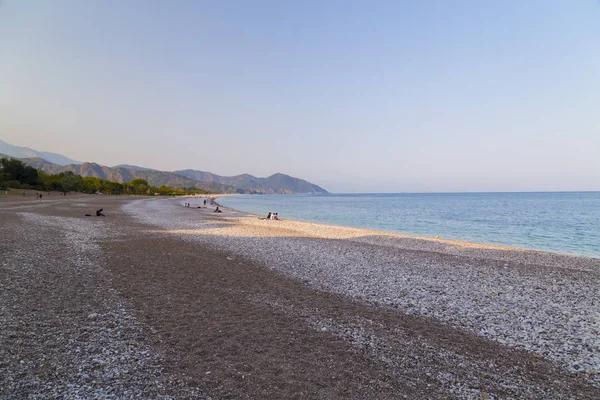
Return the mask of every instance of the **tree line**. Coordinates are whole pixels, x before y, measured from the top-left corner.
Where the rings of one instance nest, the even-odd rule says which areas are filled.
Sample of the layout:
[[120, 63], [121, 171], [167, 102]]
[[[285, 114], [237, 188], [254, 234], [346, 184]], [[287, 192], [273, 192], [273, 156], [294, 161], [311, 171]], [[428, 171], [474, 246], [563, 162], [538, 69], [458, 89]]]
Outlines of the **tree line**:
[[27, 165], [18, 159], [4, 157], [0, 159], [0, 187], [7, 187], [19, 189], [31, 189], [45, 191], [73, 192], [133, 195], [161, 195], [165, 196], [199, 194], [206, 194], [204, 190], [193, 188], [176, 188], [163, 185], [159, 187], [150, 185], [145, 179], [134, 179], [129, 182], [121, 183], [95, 177], [83, 177], [70, 171], [54, 174], [50, 174]]

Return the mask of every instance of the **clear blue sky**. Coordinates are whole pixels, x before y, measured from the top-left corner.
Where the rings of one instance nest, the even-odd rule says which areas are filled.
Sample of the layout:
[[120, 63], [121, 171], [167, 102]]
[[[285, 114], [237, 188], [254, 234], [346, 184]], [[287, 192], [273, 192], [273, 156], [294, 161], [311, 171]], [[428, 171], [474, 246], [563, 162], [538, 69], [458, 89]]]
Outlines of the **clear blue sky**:
[[600, 190], [600, 4], [597, 0], [433, 1], [118, 1], [2, 0], [0, 4], [0, 138], [10, 143], [63, 154], [76, 159], [111, 165], [126, 163], [168, 170], [191, 168], [227, 175], [250, 173], [262, 177], [279, 171], [303, 178], [338, 192]]

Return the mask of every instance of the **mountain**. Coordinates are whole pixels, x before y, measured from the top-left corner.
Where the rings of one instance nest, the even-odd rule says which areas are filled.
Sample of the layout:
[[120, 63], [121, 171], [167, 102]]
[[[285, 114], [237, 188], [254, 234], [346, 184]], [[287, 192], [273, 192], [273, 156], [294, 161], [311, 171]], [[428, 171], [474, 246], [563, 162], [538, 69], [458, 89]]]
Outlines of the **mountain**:
[[[33, 157], [31, 158], [20, 158], [20, 160], [24, 162], [24, 163], [37, 169], [41, 169], [44, 170], [44, 168], [58, 169], [62, 168], [62, 166], [57, 164], [51, 163], [48, 161], [42, 158], [38, 157]], [[51, 172], [49, 171], [44, 171], [47, 172]], [[48, 166], [53, 166], [51, 167]]]
[[88, 162], [80, 163], [58, 154], [53, 153], [41, 152], [25, 147], [14, 146], [0, 140], [0, 154], [20, 159], [28, 165], [52, 174], [69, 171], [82, 176], [91, 176], [119, 182], [128, 182], [136, 178], [145, 179], [151, 186], [193, 187], [215, 193], [251, 193], [270, 194], [277, 193], [286, 194], [297, 193], [324, 194], [328, 193], [325, 189], [304, 180], [279, 173], [263, 178], [256, 177], [248, 174], [233, 176], [220, 176], [212, 173], [189, 169], [171, 172], [124, 164], [110, 167]]
[[0, 152], [9, 156], [17, 158], [41, 158], [45, 160], [54, 164], [62, 165], [75, 164], [82, 164], [79, 162], [71, 159], [65, 156], [56, 153], [37, 151], [27, 147], [24, 147], [11, 145], [1, 140], [0, 141]]
[[39, 158], [21, 158], [23, 162], [45, 172], [53, 174], [69, 171], [82, 176], [91, 176], [119, 182], [128, 182], [134, 179], [139, 178], [147, 180], [150, 185], [157, 186], [165, 185], [173, 187], [193, 187], [215, 193], [238, 193], [243, 192], [232, 186], [211, 182], [200, 182], [174, 173], [147, 169], [142, 170], [131, 167], [113, 167], [103, 166], [96, 163], [71, 164], [63, 166], [51, 163]]
[[199, 181], [219, 183], [236, 187], [250, 193], [297, 193], [324, 194], [328, 193], [325, 189], [304, 180], [279, 173], [270, 176], [265, 178], [260, 178], [247, 174], [238, 175], [229, 177], [216, 175], [212, 173], [188, 169], [184, 170], [175, 171], [176, 174]]
[[113, 167], [114, 168], [128, 168], [140, 171], [157, 171], [157, 170], [149, 168], [132, 165], [125, 164], [121, 164]]

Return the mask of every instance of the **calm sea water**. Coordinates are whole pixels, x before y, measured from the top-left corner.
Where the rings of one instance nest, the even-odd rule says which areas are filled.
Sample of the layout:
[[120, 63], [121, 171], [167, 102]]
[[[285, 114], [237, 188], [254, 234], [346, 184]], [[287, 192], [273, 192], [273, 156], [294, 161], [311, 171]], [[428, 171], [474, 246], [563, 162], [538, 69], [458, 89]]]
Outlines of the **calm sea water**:
[[319, 195], [244, 195], [221, 197], [218, 202], [224, 206], [253, 213], [266, 215], [269, 211], [278, 212], [280, 217], [298, 220], [434, 237], [438, 235], [443, 238], [595, 257], [600, 257], [600, 192], [562, 192], [558, 193], [462, 193], [440, 194], [341, 194]]

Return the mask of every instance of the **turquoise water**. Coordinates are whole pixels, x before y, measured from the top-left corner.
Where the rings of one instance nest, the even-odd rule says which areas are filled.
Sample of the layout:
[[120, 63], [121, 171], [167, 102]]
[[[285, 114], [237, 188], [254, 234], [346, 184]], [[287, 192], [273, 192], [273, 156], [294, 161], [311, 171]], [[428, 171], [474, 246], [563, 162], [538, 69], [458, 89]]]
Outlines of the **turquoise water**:
[[562, 192], [558, 193], [460, 193], [438, 194], [341, 194], [319, 195], [243, 195], [222, 197], [217, 201], [224, 206], [244, 211], [265, 215], [269, 212], [278, 212], [280, 217], [299, 220], [432, 237], [439, 236], [444, 238], [594, 257], [600, 257], [600, 192]]

